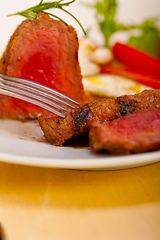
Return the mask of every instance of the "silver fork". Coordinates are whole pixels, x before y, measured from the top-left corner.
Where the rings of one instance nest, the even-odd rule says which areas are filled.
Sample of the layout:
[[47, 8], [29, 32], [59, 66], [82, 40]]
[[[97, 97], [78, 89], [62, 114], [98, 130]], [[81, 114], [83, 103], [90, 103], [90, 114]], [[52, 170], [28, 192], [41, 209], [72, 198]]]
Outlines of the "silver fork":
[[[2, 94], [17, 98], [34, 104], [39, 106], [52, 112], [64, 118], [65, 118], [65, 114], [57, 110], [56, 109], [69, 112], [69, 109], [70, 109], [74, 109], [76, 106], [80, 106], [80, 104], [74, 100], [67, 96], [57, 91], [43, 85], [24, 79], [6, 75], [0, 73], [0, 94]], [[70, 108], [68, 109], [66, 107]]]

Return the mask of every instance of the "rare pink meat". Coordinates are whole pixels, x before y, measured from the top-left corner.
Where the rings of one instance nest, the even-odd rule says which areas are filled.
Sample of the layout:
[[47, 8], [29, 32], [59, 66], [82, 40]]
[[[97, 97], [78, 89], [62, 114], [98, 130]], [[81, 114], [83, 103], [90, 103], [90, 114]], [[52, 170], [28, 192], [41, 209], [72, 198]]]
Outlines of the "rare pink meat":
[[89, 134], [90, 140], [90, 147], [92, 152], [98, 152], [103, 150], [112, 153], [121, 153], [119, 154], [127, 153], [125, 154], [133, 153], [137, 153], [151, 151], [160, 149], [160, 110], [156, 110], [154, 111], [142, 111], [127, 115], [114, 120], [107, 123], [101, 123], [103, 124], [97, 123], [93, 124]]
[[[57, 90], [79, 102], [80, 104], [84, 103], [84, 95], [81, 72], [78, 60], [78, 40], [76, 32], [72, 26], [67, 26], [62, 22], [52, 19], [46, 14], [42, 13], [38, 13], [38, 17], [32, 21], [26, 20], [20, 24], [10, 39], [5, 52], [0, 62], [0, 71], [4, 74], [23, 78], [37, 82]], [[17, 99], [2, 95], [0, 95], [0, 118], [23, 119], [36, 119], [38, 114], [46, 112], [44, 109]]]

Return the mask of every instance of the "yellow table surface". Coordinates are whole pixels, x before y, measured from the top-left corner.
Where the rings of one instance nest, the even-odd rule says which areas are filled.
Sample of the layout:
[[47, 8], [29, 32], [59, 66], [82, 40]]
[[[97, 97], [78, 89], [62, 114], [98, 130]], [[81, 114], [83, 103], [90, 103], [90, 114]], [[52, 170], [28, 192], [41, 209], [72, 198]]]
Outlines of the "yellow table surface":
[[0, 222], [3, 228], [6, 240], [86, 240], [107, 240], [160, 240], [160, 162], [155, 164], [132, 169], [111, 171], [81, 171], [24, 166], [0, 162]]

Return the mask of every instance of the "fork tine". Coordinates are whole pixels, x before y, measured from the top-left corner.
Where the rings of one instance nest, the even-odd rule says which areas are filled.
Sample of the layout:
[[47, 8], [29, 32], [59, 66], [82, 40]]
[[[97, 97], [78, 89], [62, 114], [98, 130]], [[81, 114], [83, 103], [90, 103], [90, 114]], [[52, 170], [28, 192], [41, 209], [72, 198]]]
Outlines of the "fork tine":
[[[69, 110], [65, 108], [60, 105], [58, 105], [58, 104], [51, 101], [40, 96], [36, 95], [33, 94], [22, 90], [21, 89], [16, 89], [16, 88], [6, 85], [2, 86], [1, 85], [1, 89], [8, 91], [14, 92], [13, 93], [18, 95], [20, 94], [28, 97], [35, 98], [40, 101], [42, 101], [52, 106], [64, 111], [69, 111]], [[18, 94], [17, 91], [17, 90], [18, 90]]]
[[61, 97], [64, 99], [69, 101], [73, 103], [78, 106], [80, 106], [80, 104], [74, 100], [67, 96], [55, 90], [43, 85], [37, 83], [32, 81], [20, 78], [19, 78], [12, 76], [5, 75], [0, 73], [0, 77], [3, 79], [4, 79], [17, 82], [22, 84], [23, 82], [25, 85], [29, 85], [30, 87], [34, 87], [40, 90], [45, 90], [45, 91], [50, 93], [56, 96]]
[[[73, 109], [74, 109], [74, 106], [63, 100], [62, 99], [55, 96], [51, 94], [49, 94], [41, 90], [39, 90], [36, 88], [31, 87], [27, 85], [22, 84], [18, 82], [15, 82], [11, 80], [6, 79], [4, 80], [5, 79], [0, 79], [0, 82], [5, 84], [5, 86], [9, 89], [4, 89], [7, 90], [13, 91], [16, 89], [12, 88], [11, 87], [11, 86], [15, 87], [19, 89], [20, 88], [25, 90], [25, 92], [21, 91], [21, 94], [26, 94], [26, 90], [28, 90], [27, 95], [31, 95], [29, 96], [34, 97], [31, 93], [37, 94], [37, 99], [41, 97], [38, 97], [38, 96], [42, 96], [43, 94], [43, 97], [49, 98], [53, 100], [57, 101], [62, 104]], [[49, 104], [55, 105], [55, 107], [59, 107], [58, 106], [56, 103], [50, 102], [46, 99], [45, 101]], [[66, 110], [66, 109], [62, 107], [61, 110]], [[5, 88], [4, 86], [3, 89]], [[19, 92], [20, 94], [20, 89]], [[32, 92], [30, 93], [28, 92]], [[60, 107], [59, 108], [60, 110]]]
[[[6, 86], [6, 80], [2, 80], [4, 79], [0, 80], [0, 82], [5, 83], [5, 85], [4, 85], [1, 87], [2, 89], [11, 91], [15, 93], [17, 93], [17, 89], [19, 94], [26, 95], [30, 97], [35, 98], [41, 101], [45, 101], [45, 103], [47, 103], [62, 110], [67, 111], [67, 109], [41, 96], [43, 93], [43, 95], [45, 94], [41, 91], [36, 91], [36, 89], [25, 86], [22, 86], [24, 85], [18, 83], [17, 85], [17, 83], [9, 82], [9, 86], [7, 81], [7, 85]], [[54, 100], [61, 102], [59, 103], [64, 103], [65, 105], [65, 103], [64, 101], [60, 99], [60, 100], [56, 97], [54, 97]], [[70, 104], [68, 105], [72, 107], [70, 108], [75, 108], [71, 105]], [[28, 90], [31, 92], [26, 92], [26, 90]], [[25, 89], [25, 91], [24, 91], [20, 89]], [[38, 93], [40, 95], [38, 95], [34, 93]], [[49, 95], [46, 96], [49, 97]], [[19, 87], [17, 88], [14, 87]]]
[[[17, 98], [35, 104], [52, 112], [62, 117], [66, 116], [62, 113], [53, 108], [54, 107], [58, 109], [65, 111], [69, 111], [69, 110], [62, 106], [58, 104], [56, 104], [59, 103], [71, 108], [72, 109], [76, 108], [65, 100], [72, 102], [79, 107], [79, 103], [63, 94], [55, 90], [51, 89], [47, 87], [34, 82], [23, 79], [10, 76], [7, 76], [0, 73], [0, 93], [3, 94]], [[52, 102], [54, 101], [49, 100], [50, 98], [58, 103]], [[49, 104], [50, 106], [46, 105]]]
[[45, 109], [50, 111], [51, 112], [57, 114], [57, 115], [62, 117], [65, 118], [65, 115], [62, 113], [51, 107], [47, 106], [47, 105], [32, 99], [28, 97], [21, 96], [17, 94], [10, 92], [4, 90], [4, 91], [0, 89], [0, 94], [2, 94], [17, 98], [25, 101], [28, 102], [32, 103]]

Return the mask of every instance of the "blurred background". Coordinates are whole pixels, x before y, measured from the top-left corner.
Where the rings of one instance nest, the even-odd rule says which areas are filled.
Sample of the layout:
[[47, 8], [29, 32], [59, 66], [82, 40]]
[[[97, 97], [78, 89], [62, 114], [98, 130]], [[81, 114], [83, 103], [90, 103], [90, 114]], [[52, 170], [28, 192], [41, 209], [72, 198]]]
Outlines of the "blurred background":
[[[116, 15], [116, 20], [121, 23], [128, 24], [139, 24], [146, 19], [156, 17], [160, 18], [160, 0], [117, 0], [118, 5]], [[0, 0], [0, 30], [1, 34], [0, 45], [0, 52], [2, 52], [6, 46], [7, 43], [11, 35], [19, 23], [20, 24], [25, 18], [21, 16], [6, 17], [7, 15], [13, 13], [24, 10], [28, 8], [38, 4], [41, 0], [29, 0], [25, 1], [19, 0]], [[76, 0], [75, 2], [65, 9], [75, 15], [77, 19], [81, 22], [86, 31], [89, 31], [89, 36], [96, 40], [100, 44], [104, 44], [104, 39], [103, 35], [99, 30], [99, 29], [95, 15], [96, 15], [96, 10], [93, 6], [99, 1], [93, 0]], [[80, 27], [75, 20], [61, 10], [54, 9], [49, 11], [55, 14], [57, 14], [69, 24], [75, 27], [76, 30], [80, 39], [83, 37], [83, 32]], [[86, 7], [85, 4], [91, 5], [90, 7]]]

